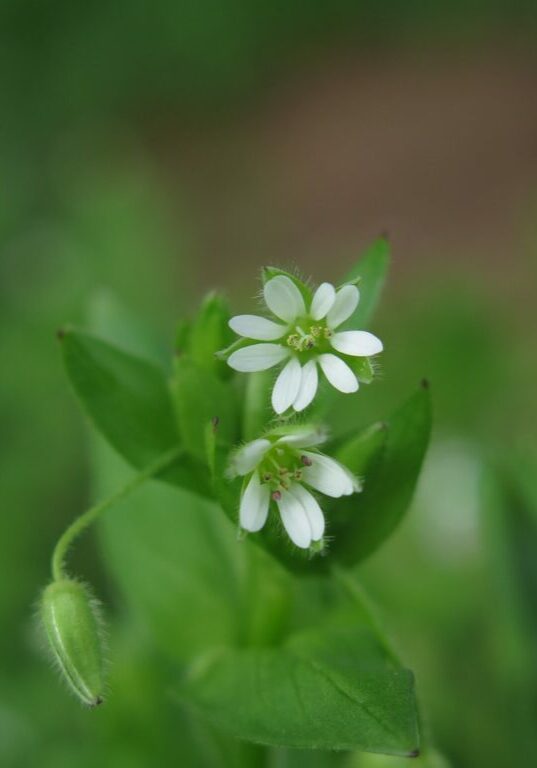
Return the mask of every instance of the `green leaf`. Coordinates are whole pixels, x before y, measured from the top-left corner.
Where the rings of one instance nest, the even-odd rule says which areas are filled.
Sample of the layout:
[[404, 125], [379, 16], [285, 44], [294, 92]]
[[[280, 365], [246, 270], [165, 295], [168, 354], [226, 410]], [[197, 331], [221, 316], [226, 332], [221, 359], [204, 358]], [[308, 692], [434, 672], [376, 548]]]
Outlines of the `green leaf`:
[[381, 237], [374, 242], [365, 252], [355, 266], [345, 276], [343, 283], [353, 282], [359, 278], [360, 301], [354, 313], [345, 323], [345, 327], [356, 329], [364, 329], [368, 327], [380, 298], [388, 270], [390, 258], [390, 246], [387, 238]]
[[231, 445], [239, 438], [238, 409], [237, 396], [231, 382], [225, 382], [218, 378], [210, 368], [205, 368], [187, 355], [176, 358], [171, 388], [179, 430], [185, 450], [204, 463], [207, 457], [205, 436], [207, 425], [213, 421], [217, 422], [220, 440]]
[[294, 634], [279, 648], [214, 651], [198, 661], [181, 687], [181, 695], [211, 722], [240, 738], [271, 746], [324, 749], [355, 749], [401, 755], [412, 755], [418, 747], [418, 737], [412, 673], [393, 663], [368, 627], [354, 621], [323, 629]]
[[374, 461], [379, 458], [385, 446], [388, 434], [389, 426], [387, 422], [377, 422], [342, 443], [336, 452], [334, 457], [359, 477], [366, 476], [372, 467]]
[[62, 337], [62, 350], [68, 374], [77, 394], [98, 428], [114, 447], [134, 466], [143, 467], [179, 442], [171, 401], [163, 374], [156, 366], [82, 331], [68, 329]]
[[231, 344], [235, 336], [228, 325], [230, 314], [226, 299], [215, 292], [210, 292], [205, 298], [196, 317], [191, 326], [188, 340], [187, 349], [193, 361], [201, 367], [212, 371], [221, 376], [231, 375], [230, 368], [216, 358], [215, 353]]
[[[157, 366], [83, 331], [68, 329], [62, 335], [62, 352], [69, 378], [78, 396], [97, 429], [122, 456], [135, 468], [144, 468], [162, 454], [180, 442], [169, 391], [164, 375]], [[162, 476], [169, 481], [202, 492], [206, 492], [207, 480], [200, 467], [184, 459], [165, 472]]]
[[428, 750], [421, 754], [409, 765], [408, 760], [404, 758], [395, 758], [382, 755], [362, 754], [353, 755], [351, 759], [345, 764], [345, 768], [450, 768], [449, 764], [443, 756], [435, 750], [426, 749]]
[[[365, 484], [363, 493], [338, 500], [337, 508], [337, 518], [333, 518], [330, 533], [333, 537], [330, 554], [345, 564], [356, 563], [372, 553], [394, 530], [402, 518], [411, 501], [429, 440], [431, 428], [431, 405], [428, 387], [424, 385], [387, 422], [386, 438], [380, 450], [372, 450], [374, 441], [382, 439], [372, 433], [369, 437], [365, 436], [361, 451], [360, 437], [355, 444], [350, 443], [340, 449], [338, 456], [346, 459], [353, 471], [365, 474]], [[366, 460], [371, 463], [364, 466]], [[353, 460], [353, 450], [356, 454]]]

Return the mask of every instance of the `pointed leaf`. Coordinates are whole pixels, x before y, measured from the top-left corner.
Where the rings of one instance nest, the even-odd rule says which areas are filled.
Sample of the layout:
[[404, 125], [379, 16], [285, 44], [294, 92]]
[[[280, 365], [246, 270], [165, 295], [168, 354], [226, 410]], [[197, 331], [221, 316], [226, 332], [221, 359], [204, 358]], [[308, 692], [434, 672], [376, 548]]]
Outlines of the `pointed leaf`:
[[[96, 427], [114, 448], [135, 468], [144, 468], [160, 455], [179, 443], [171, 399], [164, 375], [157, 366], [83, 331], [68, 329], [62, 335], [62, 351], [67, 371], [75, 391]], [[208, 482], [198, 466], [184, 459], [165, 472], [165, 479], [201, 492]]]
[[233, 341], [235, 336], [228, 325], [230, 314], [226, 299], [217, 293], [211, 291], [204, 299], [199, 311], [192, 324], [189, 333], [187, 350], [194, 361], [201, 367], [206, 368], [221, 376], [231, 376], [230, 368], [215, 356], [216, 352], [230, 345]]
[[[356, 563], [372, 553], [394, 530], [402, 518], [410, 503], [420, 471], [429, 440], [431, 427], [431, 406], [428, 388], [424, 386], [414, 395], [388, 420], [385, 442], [373, 465], [365, 469], [365, 484], [363, 493], [342, 499], [337, 506], [337, 516], [331, 529], [332, 541], [331, 554], [345, 564]], [[351, 448], [340, 449], [340, 456], [351, 453]], [[350, 460], [350, 468], [360, 472], [359, 467]]]
[[220, 380], [211, 369], [203, 367], [186, 354], [177, 358], [175, 363], [171, 389], [179, 431], [185, 450], [204, 463], [206, 459], [206, 450], [205, 431], [208, 423], [214, 420], [218, 425], [219, 434], [222, 441], [231, 444], [237, 440], [239, 431], [237, 398], [231, 382]]
[[356, 281], [359, 277], [360, 301], [354, 313], [345, 323], [345, 327], [360, 329], [367, 329], [377, 306], [385, 282], [390, 260], [390, 246], [386, 238], [382, 237], [372, 243], [354, 267], [345, 276], [344, 283]]
[[354, 623], [292, 635], [282, 647], [274, 648], [217, 651], [202, 658], [194, 667], [181, 689], [181, 694], [210, 721], [240, 738], [267, 745], [319, 749], [356, 749], [410, 756], [419, 746], [412, 674], [392, 662], [369, 628]]

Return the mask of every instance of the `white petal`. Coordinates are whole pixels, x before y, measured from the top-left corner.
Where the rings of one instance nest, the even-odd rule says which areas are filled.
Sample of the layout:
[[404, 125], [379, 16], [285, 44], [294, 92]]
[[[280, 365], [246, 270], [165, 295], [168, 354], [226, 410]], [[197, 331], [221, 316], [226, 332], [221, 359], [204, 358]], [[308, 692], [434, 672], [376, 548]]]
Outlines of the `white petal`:
[[234, 369], [241, 372], [253, 372], [266, 370], [276, 365], [289, 356], [290, 350], [280, 345], [268, 343], [250, 345], [237, 350], [231, 354], [227, 362]]
[[310, 310], [310, 316], [315, 320], [319, 320], [325, 317], [332, 307], [336, 297], [335, 287], [331, 284], [326, 282], [320, 285], [314, 294]]
[[308, 447], [313, 447], [321, 444], [327, 440], [327, 434], [326, 430], [319, 428], [304, 427], [297, 431], [279, 438], [276, 442], [287, 444], [297, 448]]
[[272, 394], [272, 405], [276, 413], [280, 414], [286, 411], [293, 403], [297, 396], [301, 381], [302, 375], [301, 365], [296, 358], [292, 358], [286, 365], [280, 373], [275, 383]]
[[360, 295], [357, 287], [353, 285], [344, 285], [337, 293], [334, 303], [327, 316], [327, 323], [330, 328], [336, 328], [340, 325], [352, 315], [358, 304]]
[[347, 468], [342, 465], [338, 462], [326, 456], [305, 451], [304, 455], [312, 461], [311, 466], [304, 468], [302, 473], [303, 481], [317, 490], [326, 495], [335, 498], [351, 494], [358, 489], [357, 482]]
[[270, 500], [270, 489], [268, 485], [261, 483], [258, 473], [254, 472], [241, 498], [239, 518], [241, 527], [246, 530], [252, 532], [259, 531], [264, 525], [266, 521], [268, 513]]
[[271, 445], [270, 441], [266, 439], [257, 439], [246, 444], [237, 450], [233, 455], [231, 461], [231, 471], [236, 476], [244, 476], [253, 470], [259, 463]]
[[328, 380], [335, 388], [344, 393], [350, 393], [355, 392], [359, 389], [359, 384], [356, 376], [347, 364], [337, 356], [332, 354], [324, 354], [319, 356], [318, 360], [323, 372]]
[[306, 363], [302, 369], [302, 373], [300, 385], [297, 395], [293, 403], [294, 410], [299, 412], [305, 409], [313, 400], [317, 391], [318, 385], [318, 377], [317, 364], [315, 360], [311, 360]]
[[377, 354], [383, 350], [382, 342], [374, 335], [365, 331], [346, 331], [335, 334], [330, 341], [332, 347], [339, 352], [347, 355], [365, 357]]
[[325, 522], [323, 513], [317, 501], [310, 492], [298, 483], [293, 483], [288, 491], [302, 504], [307, 516], [310, 526], [313, 541], [317, 541], [321, 539], [324, 533], [325, 527]]
[[262, 341], [271, 341], [279, 339], [286, 333], [287, 326], [276, 323], [266, 318], [254, 315], [239, 315], [230, 319], [229, 324], [230, 328], [240, 336]]
[[312, 538], [311, 527], [305, 510], [302, 504], [292, 495], [288, 491], [282, 490], [281, 497], [277, 502], [283, 524], [290, 538], [296, 546], [306, 549], [310, 546]]
[[288, 322], [292, 321], [306, 313], [303, 298], [298, 288], [291, 279], [283, 275], [278, 275], [267, 282], [264, 287], [264, 295], [265, 301], [269, 309], [278, 317]]

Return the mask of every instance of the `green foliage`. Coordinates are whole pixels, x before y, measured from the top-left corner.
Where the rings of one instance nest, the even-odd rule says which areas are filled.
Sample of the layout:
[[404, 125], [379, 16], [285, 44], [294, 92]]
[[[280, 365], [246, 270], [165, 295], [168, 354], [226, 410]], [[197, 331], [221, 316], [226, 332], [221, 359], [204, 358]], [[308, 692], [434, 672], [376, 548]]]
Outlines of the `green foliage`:
[[365, 471], [365, 486], [362, 494], [344, 499], [339, 503], [333, 532], [334, 538], [332, 545], [333, 555], [347, 565], [356, 563], [370, 554], [391, 534], [402, 518], [411, 500], [429, 440], [431, 428], [431, 406], [428, 386], [424, 386], [390, 417], [384, 425], [372, 428], [342, 446], [337, 457], [347, 460], [351, 469], [359, 474]]
[[77, 394], [99, 430], [105, 435], [112, 445], [136, 467], [144, 467], [162, 453], [177, 445], [179, 438], [175, 426], [171, 401], [163, 374], [157, 367], [85, 332], [69, 329], [61, 333], [62, 351], [69, 376]]
[[381, 237], [374, 242], [365, 252], [357, 263], [346, 275], [343, 281], [344, 283], [358, 281], [361, 294], [360, 301], [355, 311], [346, 322], [345, 326], [362, 329], [367, 329], [379, 301], [385, 281], [390, 261], [390, 246], [387, 238]]
[[[179, 444], [180, 439], [176, 428], [171, 398], [164, 375], [157, 366], [87, 333], [69, 328], [61, 334], [62, 349], [67, 371], [76, 393], [99, 431], [108, 439], [111, 445], [135, 467], [142, 468], [171, 448]], [[207, 486], [202, 467], [184, 457], [165, 473], [166, 479], [203, 493]]]
[[205, 427], [212, 422], [217, 423], [220, 438], [230, 446], [239, 438], [237, 394], [231, 383], [218, 378], [211, 370], [203, 367], [194, 360], [185, 355], [175, 359], [174, 372], [171, 388], [179, 432], [186, 451], [201, 462], [206, 462]]
[[215, 651], [198, 661], [183, 684], [182, 693], [193, 705], [213, 722], [241, 738], [268, 745], [323, 749], [358, 749], [411, 756], [419, 746], [411, 674], [395, 665], [370, 630], [354, 621], [351, 625], [322, 628], [290, 636], [280, 648]]

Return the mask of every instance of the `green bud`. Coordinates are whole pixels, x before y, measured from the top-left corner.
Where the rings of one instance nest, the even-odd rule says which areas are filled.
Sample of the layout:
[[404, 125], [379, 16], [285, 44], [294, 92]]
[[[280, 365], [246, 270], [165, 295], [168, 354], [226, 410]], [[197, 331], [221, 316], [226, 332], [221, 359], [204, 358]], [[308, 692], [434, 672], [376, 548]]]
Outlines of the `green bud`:
[[76, 696], [87, 706], [94, 707], [102, 703], [104, 686], [104, 664], [102, 646], [100, 620], [96, 603], [85, 585], [75, 580], [63, 579], [52, 583], [44, 591], [41, 602], [40, 615], [52, 654], [63, 676]]

